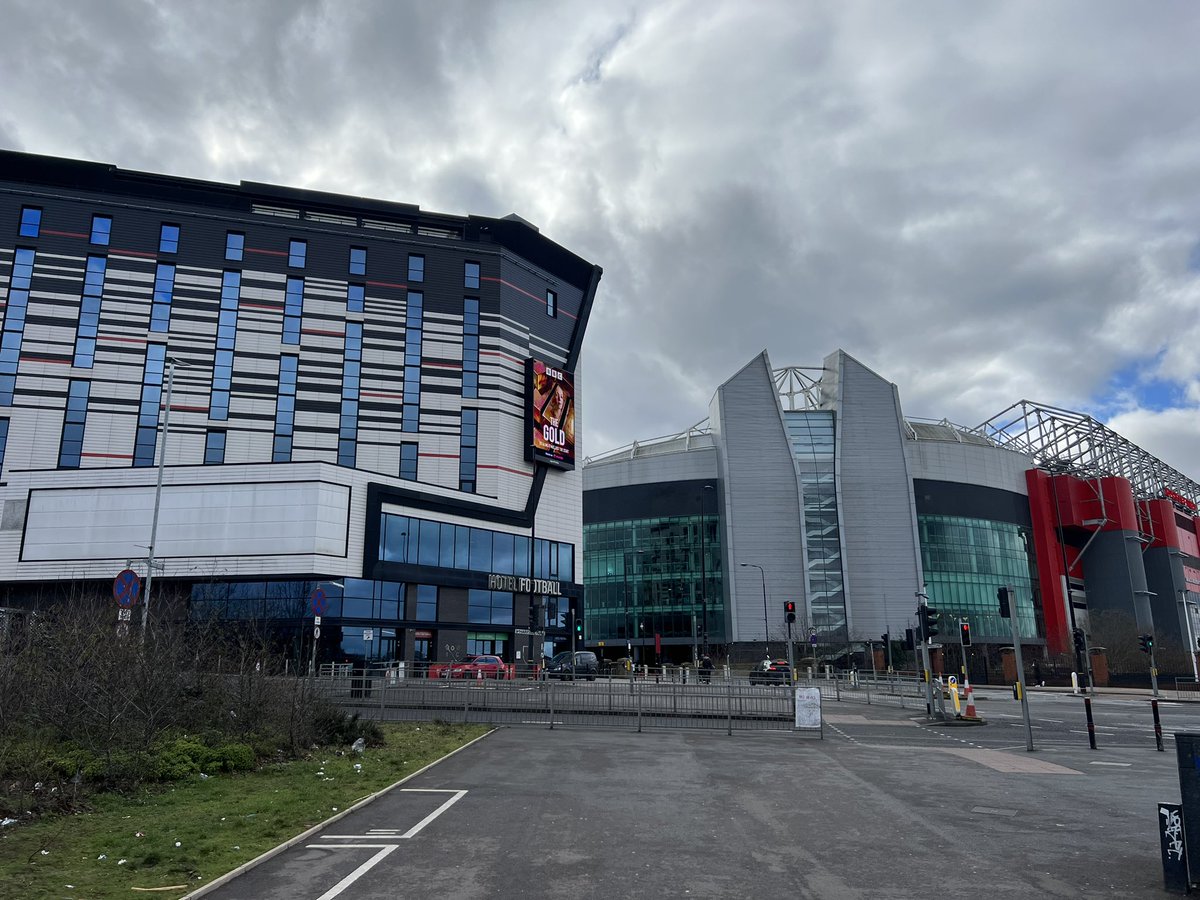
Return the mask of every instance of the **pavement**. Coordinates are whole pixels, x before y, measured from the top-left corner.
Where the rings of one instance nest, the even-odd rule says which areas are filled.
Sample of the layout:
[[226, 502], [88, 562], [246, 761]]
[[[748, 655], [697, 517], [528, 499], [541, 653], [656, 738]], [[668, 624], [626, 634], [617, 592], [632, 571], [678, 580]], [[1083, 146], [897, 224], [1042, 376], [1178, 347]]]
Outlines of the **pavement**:
[[[490, 898], [695, 897], [922, 898], [982, 893], [989, 897], [1163, 897], [1156, 803], [1179, 801], [1173, 739], [1161, 754], [1145, 731], [1144, 698], [1102, 697], [1095, 702], [1108, 737], [1093, 752], [1073, 726], [1079, 699], [1050, 693], [1031, 696], [1037, 750], [1026, 752], [1024, 723], [1007, 719], [1020, 704], [989, 695], [981, 704], [991, 724], [970, 730], [931, 725], [913, 710], [846, 702], [825, 704], [825, 740], [782, 733], [724, 733], [665, 730], [503, 728], [206, 895], [223, 900], [379, 900], [414, 895]], [[1172, 727], [1200, 729], [1200, 710], [1173, 708]]]

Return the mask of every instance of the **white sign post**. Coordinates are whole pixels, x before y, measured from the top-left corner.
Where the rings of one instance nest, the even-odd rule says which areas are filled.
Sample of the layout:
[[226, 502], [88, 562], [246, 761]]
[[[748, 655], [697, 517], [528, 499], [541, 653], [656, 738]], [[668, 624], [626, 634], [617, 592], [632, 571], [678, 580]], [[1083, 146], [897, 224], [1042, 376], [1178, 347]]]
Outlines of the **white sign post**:
[[821, 707], [821, 693], [819, 688], [810, 688], [796, 687], [795, 692], [795, 730], [818, 730], [823, 738], [823, 733]]

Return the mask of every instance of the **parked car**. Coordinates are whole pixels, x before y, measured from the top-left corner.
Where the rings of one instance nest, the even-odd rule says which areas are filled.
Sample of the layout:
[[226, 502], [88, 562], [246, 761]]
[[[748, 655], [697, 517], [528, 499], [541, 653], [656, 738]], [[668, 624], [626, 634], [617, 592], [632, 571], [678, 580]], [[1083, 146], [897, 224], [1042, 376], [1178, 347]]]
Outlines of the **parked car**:
[[493, 655], [476, 655], [469, 656], [462, 661], [454, 663], [442, 670], [441, 677], [452, 679], [512, 679], [512, 670], [500, 657]]
[[545, 669], [545, 677], [551, 679], [585, 679], [594, 681], [599, 671], [599, 662], [595, 653], [590, 651], [564, 651], [554, 656]]
[[786, 659], [765, 659], [749, 672], [749, 684], [754, 685], [785, 685], [791, 682], [791, 672], [790, 667]]

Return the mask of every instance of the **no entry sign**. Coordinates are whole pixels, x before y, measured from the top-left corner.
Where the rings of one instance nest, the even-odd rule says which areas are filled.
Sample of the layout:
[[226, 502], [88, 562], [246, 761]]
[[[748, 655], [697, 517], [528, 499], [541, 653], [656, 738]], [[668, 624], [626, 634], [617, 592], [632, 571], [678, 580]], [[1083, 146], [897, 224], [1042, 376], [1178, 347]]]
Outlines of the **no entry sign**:
[[119, 606], [126, 608], [133, 606], [137, 601], [140, 595], [141, 582], [139, 576], [131, 569], [126, 569], [119, 573], [114, 580], [113, 587], [113, 595]]
[[327, 595], [323, 588], [317, 587], [310, 593], [310, 602], [312, 611], [314, 616], [320, 616], [324, 614], [327, 603]]

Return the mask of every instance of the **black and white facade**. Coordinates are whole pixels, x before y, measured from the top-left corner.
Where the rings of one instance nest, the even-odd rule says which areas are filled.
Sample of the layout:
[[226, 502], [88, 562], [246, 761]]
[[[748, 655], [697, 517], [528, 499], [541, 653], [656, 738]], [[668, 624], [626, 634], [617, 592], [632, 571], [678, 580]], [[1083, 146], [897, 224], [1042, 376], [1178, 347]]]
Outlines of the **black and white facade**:
[[[571, 606], [581, 598], [582, 473], [529, 460], [530, 359], [553, 371], [574, 373], [601, 270], [544, 237], [523, 219], [432, 214], [410, 205], [254, 184], [224, 185], [119, 170], [111, 166], [0, 152], [0, 454], [0, 574], [7, 627], [40, 604], [70, 595], [110, 597], [112, 578], [127, 566], [144, 575], [151, 542], [155, 561], [152, 608], [172, 615], [262, 620], [299, 661], [310, 657], [313, 589], [326, 592], [319, 660], [445, 660], [480, 651], [527, 660], [566, 640]], [[578, 452], [576, 393], [569, 397], [570, 439]], [[152, 541], [159, 454], [165, 450], [165, 469]], [[568, 425], [561, 395], [552, 413]]]

